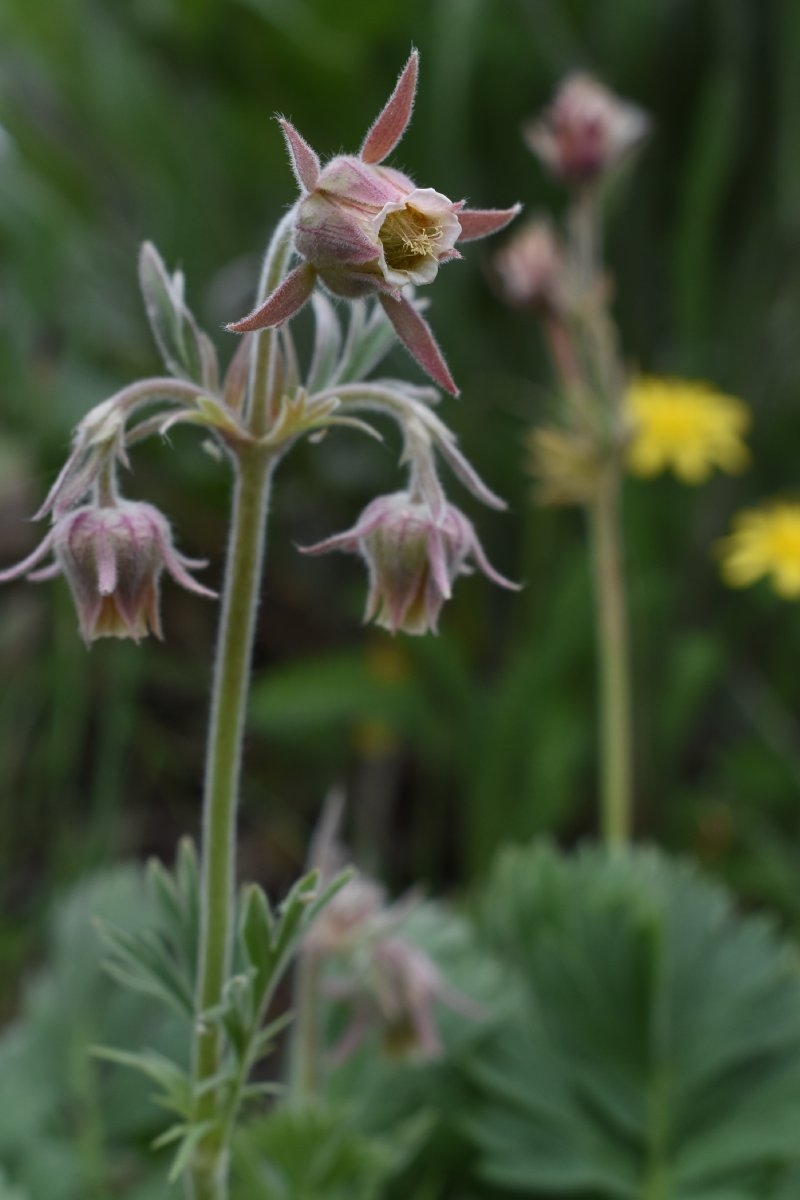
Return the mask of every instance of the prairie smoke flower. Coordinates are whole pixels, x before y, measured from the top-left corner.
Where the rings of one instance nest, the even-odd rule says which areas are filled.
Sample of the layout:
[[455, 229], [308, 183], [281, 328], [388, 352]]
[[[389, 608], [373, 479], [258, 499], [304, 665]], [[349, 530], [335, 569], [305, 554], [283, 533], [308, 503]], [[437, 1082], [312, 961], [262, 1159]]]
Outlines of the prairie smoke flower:
[[764, 577], [768, 577], [777, 595], [788, 600], [800, 599], [800, 501], [782, 501], [765, 505], [759, 509], [746, 510], [734, 517], [732, 533], [719, 541], [717, 547], [721, 560], [722, 577], [731, 587], [746, 587]]
[[302, 194], [295, 208], [294, 248], [302, 261], [252, 313], [227, 327], [234, 332], [246, 332], [278, 325], [292, 317], [309, 298], [318, 279], [335, 295], [349, 299], [377, 293], [398, 337], [430, 376], [452, 394], [457, 390], [429, 326], [402, 290], [406, 286], [432, 283], [440, 264], [460, 257], [455, 243], [474, 240], [503, 228], [519, 211], [518, 205], [506, 210], [471, 210], [429, 187], [419, 188], [406, 174], [381, 164], [401, 140], [410, 119], [416, 90], [418, 55], [413, 51], [387, 103], [367, 133], [358, 155], [338, 155], [323, 167], [318, 156], [289, 121], [280, 119], [293, 170]]
[[557, 312], [565, 306], [565, 262], [563, 252], [550, 222], [535, 218], [519, 228], [493, 256], [492, 267], [500, 292], [509, 305], [516, 307], [541, 309], [547, 312]]
[[[158, 603], [160, 575], [164, 569], [182, 586], [195, 593], [213, 598], [216, 594], [200, 584], [188, 573], [187, 568], [205, 565], [180, 555], [174, 547], [168, 520], [154, 507], [146, 503], [121, 500], [110, 506], [88, 505], [74, 510], [58, 519], [39, 547], [24, 561], [0, 574], [0, 584], [24, 576], [36, 581], [64, 573], [78, 613], [81, 636], [87, 644], [101, 637], [131, 638], [137, 642], [150, 632], [162, 637]], [[37, 565], [51, 552], [55, 562], [43, 568]]]
[[338, 954], [351, 952], [376, 924], [380, 922], [387, 911], [385, 889], [375, 881], [357, 875], [345, 884], [327, 904], [312, 926], [303, 943], [304, 950], [325, 954]]
[[[447, 983], [431, 956], [396, 927], [407, 917], [413, 902], [413, 896], [387, 907], [380, 887], [364, 880], [361, 888], [354, 889], [333, 920], [326, 921], [324, 912], [313, 927], [303, 949], [327, 961], [335, 968], [326, 978], [325, 991], [330, 997], [351, 1006], [350, 1018], [332, 1053], [334, 1061], [342, 1062], [373, 1032], [377, 1032], [384, 1052], [391, 1057], [424, 1061], [439, 1057], [443, 1049], [436, 1021], [436, 1007], [440, 1002], [470, 1019], [481, 1019], [483, 1009]], [[343, 895], [359, 881], [350, 882], [339, 895]]]
[[453, 505], [445, 504], [440, 516], [434, 516], [428, 505], [415, 499], [406, 491], [377, 498], [368, 505], [352, 528], [305, 549], [305, 553], [322, 553], [336, 549], [359, 553], [367, 565], [370, 584], [364, 620], [375, 619], [378, 624], [394, 633], [400, 631], [415, 635], [436, 632], [439, 614], [444, 601], [450, 598], [453, 583], [459, 575], [469, 573], [468, 561], [471, 557], [483, 573], [494, 582], [506, 588], [518, 587], [494, 570], [484, 553], [471, 522]]
[[395, 933], [368, 940], [352, 954], [344, 972], [328, 979], [324, 988], [328, 996], [351, 1006], [351, 1017], [332, 1053], [333, 1060], [340, 1063], [346, 1060], [373, 1031], [378, 1033], [382, 1048], [388, 1056], [422, 1062], [434, 1059], [442, 1055], [442, 1043], [436, 1020], [436, 1006], [440, 1003], [474, 1021], [486, 1016], [482, 1008], [447, 982], [430, 956], [403, 934]]
[[580, 184], [592, 181], [609, 171], [643, 139], [649, 129], [649, 119], [643, 110], [620, 99], [590, 75], [583, 73], [569, 75], [560, 86], [551, 104], [542, 115], [523, 126], [523, 135], [527, 143], [552, 173], [567, 183]]
[[721, 393], [708, 384], [674, 379], [642, 378], [632, 382], [624, 399], [631, 428], [631, 437], [627, 451], [627, 462], [632, 474], [644, 477], [653, 476], [670, 467], [685, 484], [698, 484], [705, 481], [715, 467], [731, 473], [746, 469], [750, 456], [742, 438], [749, 425], [749, 411], [741, 400]]

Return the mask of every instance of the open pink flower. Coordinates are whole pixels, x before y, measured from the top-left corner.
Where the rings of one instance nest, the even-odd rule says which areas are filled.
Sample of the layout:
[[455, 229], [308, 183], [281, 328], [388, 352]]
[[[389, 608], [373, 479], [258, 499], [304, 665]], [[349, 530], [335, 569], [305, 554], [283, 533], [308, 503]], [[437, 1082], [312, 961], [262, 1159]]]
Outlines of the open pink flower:
[[[196, 581], [186, 568], [205, 565], [180, 555], [174, 547], [168, 521], [156, 508], [146, 503], [121, 500], [110, 506], [88, 505], [74, 510], [59, 519], [39, 547], [27, 559], [0, 574], [0, 584], [24, 576], [37, 581], [63, 573], [69, 584], [78, 614], [81, 634], [87, 644], [101, 637], [133, 638], [136, 642], [151, 632], [162, 637], [158, 603], [160, 575], [164, 569], [182, 586], [195, 593], [213, 598], [216, 594]], [[37, 566], [51, 552], [55, 561], [43, 568]]]
[[295, 210], [294, 247], [302, 261], [251, 314], [227, 327], [236, 332], [246, 332], [281, 324], [295, 314], [310, 296], [318, 279], [335, 295], [350, 299], [376, 292], [399, 338], [431, 378], [453, 394], [457, 390], [430, 328], [402, 290], [404, 286], [432, 283], [440, 264], [460, 257], [455, 243], [477, 239], [501, 229], [519, 212], [519, 205], [505, 210], [471, 210], [430, 188], [419, 188], [402, 172], [380, 165], [401, 139], [410, 120], [416, 88], [419, 55], [413, 51], [390, 98], [368, 132], [357, 156], [339, 155], [323, 168], [317, 155], [290, 122], [280, 119], [294, 172], [302, 193]]
[[445, 504], [440, 515], [436, 518], [426, 504], [412, 498], [407, 491], [377, 498], [369, 504], [351, 529], [305, 549], [305, 553], [322, 553], [336, 549], [359, 553], [367, 565], [370, 585], [364, 620], [371, 620], [394, 633], [398, 631], [418, 635], [436, 631], [441, 606], [451, 596], [452, 585], [458, 576], [469, 572], [468, 562], [471, 557], [483, 573], [495, 583], [508, 588], [518, 587], [494, 570], [485, 555], [471, 522], [453, 505]]

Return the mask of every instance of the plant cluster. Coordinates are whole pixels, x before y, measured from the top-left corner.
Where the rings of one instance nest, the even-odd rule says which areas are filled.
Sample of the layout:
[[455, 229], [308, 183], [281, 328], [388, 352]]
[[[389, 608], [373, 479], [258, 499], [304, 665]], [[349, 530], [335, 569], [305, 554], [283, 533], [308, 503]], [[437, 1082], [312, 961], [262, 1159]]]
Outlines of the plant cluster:
[[[110, 874], [73, 896], [56, 919], [49, 963], [24, 999], [20, 1021], [0, 1038], [0, 1200], [69, 1200], [110, 1191], [133, 1200], [162, 1200], [180, 1186], [189, 1200], [432, 1200], [536, 1196], [546, 1200], [792, 1200], [800, 1186], [800, 980], [794, 948], [766, 920], [740, 917], [725, 893], [687, 865], [632, 846], [634, 773], [629, 640], [620, 508], [624, 472], [650, 476], [670, 468], [687, 484], [747, 466], [748, 409], [709, 385], [632, 374], [620, 349], [602, 248], [603, 189], [649, 131], [648, 116], [585, 74], [568, 77], [544, 115], [524, 127], [524, 139], [570, 195], [563, 236], [549, 220], [528, 221], [494, 256], [491, 273], [505, 299], [540, 322], [557, 381], [554, 417], [529, 434], [539, 502], [580, 507], [587, 513], [594, 573], [599, 685], [601, 846], [566, 857], [544, 844], [512, 846], [472, 890], [462, 911], [411, 894], [392, 903], [382, 883], [346, 868], [337, 798], [324, 808], [303, 875], [277, 905], [258, 884], [238, 880], [237, 825], [256, 613], [262, 594], [269, 506], [276, 470], [302, 440], [316, 444], [338, 428], [380, 440], [384, 417], [398, 428], [406, 485], [371, 500], [350, 528], [303, 549], [312, 555], [340, 549], [361, 556], [369, 579], [365, 618], [393, 634], [434, 634], [456, 581], [475, 566], [501, 588], [518, 588], [490, 565], [471, 520], [448, 500], [438, 470], [442, 461], [478, 502], [502, 510], [437, 411], [439, 392], [458, 392], [418, 294], [467, 242], [501, 230], [520, 209], [473, 209], [385, 164], [407, 129], [416, 94], [418, 57], [414, 51], [356, 155], [339, 154], [325, 164], [289, 120], [279, 120], [300, 195], [271, 235], [252, 312], [227, 327], [242, 338], [226, 369], [186, 303], [183, 274], [169, 272], [153, 245], [144, 245], [138, 266], [145, 307], [166, 374], [139, 379], [90, 410], [77, 424], [67, 459], [36, 516], [52, 523], [37, 549], [0, 574], [0, 582], [66, 577], [84, 642], [162, 636], [159, 597], [164, 574], [196, 596], [217, 597], [195, 574], [206, 565], [179, 552], [167, 517], [150, 503], [125, 497], [121, 483], [135, 447], [184, 425], [199, 427], [210, 453], [229, 469], [233, 492], [208, 731], [200, 849], [183, 839], [171, 871], [159, 862]], [[797, 513], [787, 504], [743, 516], [722, 545], [723, 574], [736, 587], [769, 573], [783, 596], [800, 595]], [[437, 387], [376, 374], [397, 339]], [[313, 314], [313, 343], [303, 354], [291, 321], [308, 302]], [[144, 1152], [145, 1145], [173, 1156], [165, 1170]], [[140, 1089], [152, 1084], [163, 1121]]]

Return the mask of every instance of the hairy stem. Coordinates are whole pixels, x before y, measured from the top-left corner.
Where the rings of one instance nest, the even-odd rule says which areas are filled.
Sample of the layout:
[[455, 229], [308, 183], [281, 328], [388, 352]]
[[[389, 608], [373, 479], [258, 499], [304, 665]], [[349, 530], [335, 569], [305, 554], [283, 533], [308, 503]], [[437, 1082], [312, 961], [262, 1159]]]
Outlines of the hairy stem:
[[[197, 1021], [194, 1034], [193, 1069], [196, 1090], [217, 1074], [220, 1068], [220, 1039], [216, 1027], [202, 1021], [202, 1014], [220, 1003], [230, 973], [235, 905], [236, 817], [251, 656], [262, 569], [268, 503], [273, 462], [267, 454], [250, 447], [239, 455], [212, 696], [203, 810], [200, 952], [196, 1001]], [[227, 1195], [227, 1154], [220, 1128], [213, 1128], [199, 1143], [193, 1160], [190, 1195], [196, 1200], [223, 1200]], [[218, 1098], [213, 1088], [199, 1095], [194, 1116], [197, 1122], [214, 1121], [218, 1114]]]
[[[202, 1020], [203, 1014], [220, 1004], [231, 969], [235, 915], [236, 854], [236, 819], [255, 621], [262, 577], [269, 497], [276, 454], [256, 441], [237, 450], [236, 474], [211, 705], [204, 790], [202, 833], [200, 938], [192, 1059], [195, 1094], [194, 1124], [210, 1126], [195, 1146], [185, 1185], [190, 1200], [227, 1200], [231, 1123], [224, 1114], [224, 1099], [210, 1082], [220, 1073], [223, 1046], [219, 1028]], [[277, 331], [271, 329], [253, 338], [246, 421], [256, 439], [268, 430], [278, 374]], [[280, 282], [291, 258], [292, 211], [279, 222], [268, 247], [259, 285], [259, 301]]]
[[605, 480], [589, 507], [590, 531], [593, 553], [599, 672], [600, 734], [601, 740], [601, 807], [603, 835], [607, 846], [620, 846], [629, 842], [631, 829], [631, 713], [628, 633], [619, 508], [619, 478], [614, 474]]

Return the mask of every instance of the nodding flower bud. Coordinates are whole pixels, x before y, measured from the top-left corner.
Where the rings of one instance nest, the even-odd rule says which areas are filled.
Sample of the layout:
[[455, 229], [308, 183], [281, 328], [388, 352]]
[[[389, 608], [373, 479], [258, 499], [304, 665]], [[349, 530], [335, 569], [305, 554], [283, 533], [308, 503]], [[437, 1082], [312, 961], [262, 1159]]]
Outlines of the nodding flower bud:
[[492, 271], [501, 294], [510, 306], [548, 312], [560, 312], [566, 303], [566, 266], [563, 252], [549, 221], [537, 219], [530, 221], [516, 231], [493, 256]]
[[620, 99], [590, 75], [581, 72], [568, 76], [559, 88], [553, 101], [540, 118], [528, 123], [522, 130], [527, 143], [552, 173], [569, 184], [583, 184], [607, 173], [644, 138], [649, 128], [649, 118], [643, 110]]
[[[216, 594], [195, 581], [186, 568], [205, 565], [180, 555], [174, 547], [168, 521], [156, 508], [146, 503], [120, 500], [109, 506], [93, 504], [75, 509], [59, 519], [36, 551], [23, 562], [0, 575], [0, 583], [25, 575], [37, 581], [63, 572], [69, 585], [77, 610], [81, 635], [87, 644], [101, 637], [131, 638], [137, 642], [150, 632], [162, 637], [159, 610], [159, 581], [164, 568], [183, 588], [212, 598]], [[32, 570], [51, 551], [55, 561], [51, 566]]]
[[471, 522], [453, 505], [447, 504], [436, 518], [426, 503], [414, 499], [408, 492], [399, 492], [373, 500], [352, 528], [306, 549], [307, 554], [339, 549], [359, 553], [367, 565], [370, 585], [364, 620], [371, 620], [394, 633], [400, 631], [415, 635], [436, 632], [439, 614], [443, 604], [451, 596], [452, 585], [458, 576], [469, 572], [468, 560], [472, 558], [482, 572], [495, 583], [508, 588], [517, 586], [496, 572], [486, 558]]

